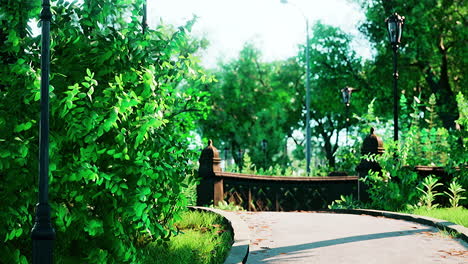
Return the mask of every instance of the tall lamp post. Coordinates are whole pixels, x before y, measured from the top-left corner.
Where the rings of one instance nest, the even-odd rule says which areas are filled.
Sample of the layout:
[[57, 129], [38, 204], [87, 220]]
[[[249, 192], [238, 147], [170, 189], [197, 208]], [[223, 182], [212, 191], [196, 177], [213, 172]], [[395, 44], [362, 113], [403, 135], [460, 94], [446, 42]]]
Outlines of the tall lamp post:
[[398, 88], [398, 82], [397, 59], [397, 55], [401, 39], [403, 26], [405, 17], [401, 16], [395, 13], [388, 17], [385, 21], [387, 25], [388, 32], [390, 44], [392, 45], [393, 51], [393, 71], [394, 83], [393, 87], [394, 107], [393, 111], [394, 113], [394, 141], [398, 141], [398, 107], [399, 103]]
[[[306, 54], [306, 171], [308, 176], [310, 173], [311, 149], [311, 145], [310, 138], [311, 134], [310, 127], [310, 60], [309, 55], [310, 51], [309, 44], [309, 23], [308, 19], [302, 11], [302, 10], [295, 5], [290, 3], [298, 9], [302, 15], [305, 21], [306, 25], [306, 48], [305, 46]], [[281, 0], [281, 3], [288, 4], [288, 0]]]
[[39, 202], [36, 206], [36, 213], [35, 222], [31, 232], [31, 236], [33, 243], [33, 264], [49, 264], [53, 263], [53, 242], [55, 239], [55, 232], [51, 223], [51, 210], [48, 201], [48, 187], [49, 153], [49, 77], [50, 55], [50, 24], [52, 17], [50, 6], [50, 0], [43, 0], [41, 16], [42, 24], [41, 69], [40, 106], [39, 157], [39, 185], [38, 198]]

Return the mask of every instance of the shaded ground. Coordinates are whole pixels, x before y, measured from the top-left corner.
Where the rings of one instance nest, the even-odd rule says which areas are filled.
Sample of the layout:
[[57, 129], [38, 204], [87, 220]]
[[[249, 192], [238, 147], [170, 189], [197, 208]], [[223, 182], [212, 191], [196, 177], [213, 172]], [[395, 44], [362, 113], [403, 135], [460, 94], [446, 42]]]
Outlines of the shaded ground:
[[423, 264], [434, 263], [443, 263], [468, 264], [468, 244], [462, 240], [450, 238], [442, 233], [436, 228], [405, 221], [364, 215], [332, 214], [328, 213], [266, 212], [236, 212], [248, 225], [251, 232], [251, 245], [247, 264], [266, 263], [324, 263], [328, 264], [339, 263], [376, 263], [380, 264], [391, 263], [419, 263]]

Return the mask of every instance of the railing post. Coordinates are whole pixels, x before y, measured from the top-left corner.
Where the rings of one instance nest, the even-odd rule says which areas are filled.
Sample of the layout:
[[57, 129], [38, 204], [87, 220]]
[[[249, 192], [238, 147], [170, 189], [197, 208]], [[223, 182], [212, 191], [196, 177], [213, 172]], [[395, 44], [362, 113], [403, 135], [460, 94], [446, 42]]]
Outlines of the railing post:
[[224, 200], [223, 178], [215, 175], [216, 172], [221, 172], [221, 165], [220, 167], [221, 160], [219, 157], [219, 153], [218, 149], [213, 146], [212, 140], [209, 140], [209, 144], [202, 152], [199, 161], [199, 177], [201, 178], [200, 183], [197, 187], [197, 205], [201, 206], [209, 204], [213, 201], [215, 205]]
[[[367, 189], [365, 185], [362, 185], [360, 179], [366, 177], [370, 170], [380, 172], [382, 168], [380, 166], [376, 161], [370, 161], [362, 158], [360, 163], [357, 167], [356, 170], [358, 174], [358, 200], [362, 201], [368, 200], [368, 196], [366, 192]], [[371, 128], [370, 133], [364, 140], [363, 145], [361, 150], [361, 154], [364, 155], [372, 154], [381, 155], [384, 151], [383, 143], [382, 139], [378, 136], [374, 134], [374, 128]]]

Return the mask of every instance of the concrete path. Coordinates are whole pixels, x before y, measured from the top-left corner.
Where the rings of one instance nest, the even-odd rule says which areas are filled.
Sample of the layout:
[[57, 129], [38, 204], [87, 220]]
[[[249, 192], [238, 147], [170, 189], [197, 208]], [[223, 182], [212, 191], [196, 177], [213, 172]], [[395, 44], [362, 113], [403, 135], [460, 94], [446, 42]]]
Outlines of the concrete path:
[[247, 223], [251, 232], [250, 253], [246, 264], [269, 263], [291, 263], [352, 264], [363, 263], [393, 264], [404, 263], [419, 264], [441, 263], [468, 264], [468, 244], [461, 240], [448, 237], [439, 232], [436, 228], [405, 221], [364, 215], [336, 214], [331, 213], [265, 212], [236, 212], [236, 214]]

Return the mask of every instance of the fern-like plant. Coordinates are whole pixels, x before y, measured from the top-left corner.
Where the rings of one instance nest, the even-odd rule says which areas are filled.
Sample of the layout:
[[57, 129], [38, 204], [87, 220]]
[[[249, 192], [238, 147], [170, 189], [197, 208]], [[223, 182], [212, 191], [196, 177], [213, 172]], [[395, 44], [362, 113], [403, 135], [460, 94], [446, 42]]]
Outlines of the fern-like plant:
[[421, 187], [415, 187], [423, 194], [420, 199], [420, 205], [426, 207], [430, 209], [438, 207], [438, 204], [433, 204], [434, 201], [436, 196], [442, 195], [442, 193], [440, 193], [434, 190], [437, 186], [442, 186], [442, 183], [439, 183], [437, 178], [436, 178], [432, 175], [427, 176], [429, 177], [424, 178], [422, 184], [425, 188], [426, 189], [419, 188]]
[[455, 178], [451, 183], [450, 182], [449, 189], [450, 193], [445, 191], [444, 190], [444, 194], [449, 198], [450, 203], [452, 207], [457, 207], [460, 205], [458, 204], [460, 200], [466, 199], [466, 197], [462, 196], [463, 192], [466, 191], [457, 181]]

